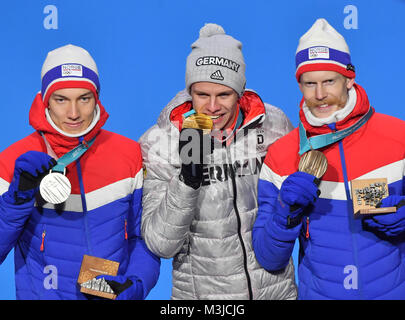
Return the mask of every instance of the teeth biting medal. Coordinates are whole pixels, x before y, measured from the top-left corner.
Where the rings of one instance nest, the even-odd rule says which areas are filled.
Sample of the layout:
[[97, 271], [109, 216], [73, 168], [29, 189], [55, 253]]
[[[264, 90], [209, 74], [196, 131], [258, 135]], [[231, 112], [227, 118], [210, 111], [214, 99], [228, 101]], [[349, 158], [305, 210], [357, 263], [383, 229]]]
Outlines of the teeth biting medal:
[[212, 117], [209, 116], [205, 114], [200, 113], [196, 113], [195, 110], [191, 110], [183, 115], [184, 118], [183, 123], [183, 128], [187, 128], [202, 129], [204, 134], [210, 133], [213, 127]]

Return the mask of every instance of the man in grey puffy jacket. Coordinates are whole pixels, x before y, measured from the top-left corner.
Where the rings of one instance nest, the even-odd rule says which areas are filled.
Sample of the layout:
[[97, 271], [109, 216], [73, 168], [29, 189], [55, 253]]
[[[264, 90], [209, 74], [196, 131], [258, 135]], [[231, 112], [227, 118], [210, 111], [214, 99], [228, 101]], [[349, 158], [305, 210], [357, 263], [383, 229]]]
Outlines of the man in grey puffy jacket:
[[[268, 146], [294, 128], [280, 109], [264, 103], [256, 93], [245, 89], [245, 65], [241, 49], [241, 43], [225, 33], [222, 27], [215, 24], [206, 24], [200, 31], [200, 38], [193, 43], [191, 52], [187, 59], [186, 72], [186, 88], [177, 94], [161, 113], [156, 125], [150, 128], [140, 139], [146, 172], [144, 183], [142, 234], [150, 250], [162, 258], [173, 258], [173, 278], [172, 299], [296, 299], [296, 288], [292, 261], [283, 271], [271, 273], [260, 267], [256, 260], [251, 243], [251, 233], [257, 210], [257, 185], [259, 172]], [[199, 129], [184, 129], [182, 125], [186, 116], [194, 112], [207, 115], [212, 119], [213, 129], [210, 135]], [[189, 152], [184, 150], [195, 150], [203, 156], [188, 161]]]

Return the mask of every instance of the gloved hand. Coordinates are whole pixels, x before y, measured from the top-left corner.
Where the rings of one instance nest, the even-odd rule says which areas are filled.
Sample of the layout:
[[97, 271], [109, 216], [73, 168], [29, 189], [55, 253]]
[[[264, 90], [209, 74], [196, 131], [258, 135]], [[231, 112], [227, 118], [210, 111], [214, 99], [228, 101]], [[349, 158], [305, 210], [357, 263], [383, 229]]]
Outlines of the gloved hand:
[[363, 224], [373, 230], [384, 233], [387, 237], [394, 237], [400, 234], [405, 231], [405, 196], [392, 195], [383, 199], [376, 207], [396, 207], [398, 210], [394, 213], [390, 213], [378, 215], [370, 216], [363, 218]]
[[307, 173], [298, 171], [290, 175], [282, 184], [280, 189], [278, 203], [275, 214], [274, 219], [277, 224], [284, 227], [294, 227], [301, 223], [302, 214], [305, 208], [315, 203], [320, 194], [320, 190], [318, 189], [319, 181], [315, 176]]
[[179, 140], [179, 153], [181, 164], [180, 180], [181, 180], [187, 185], [195, 189], [199, 188], [203, 179], [203, 165], [205, 157], [213, 151], [211, 135], [209, 134], [203, 134], [203, 130], [199, 129], [186, 128], [181, 130]]
[[141, 281], [134, 276], [131, 277], [121, 276], [100, 275], [95, 278], [97, 279], [104, 278], [105, 280], [117, 296], [115, 300], [143, 300], [143, 287]]
[[46, 153], [35, 151], [28, 151], [17, 158], [15, 163], [14, 174], [8, 190], [3, 196], [4, 200], [12, 204], [22, 204], [28, 202], [33, 199], [38, 191], [41, 180], [57, 162]]

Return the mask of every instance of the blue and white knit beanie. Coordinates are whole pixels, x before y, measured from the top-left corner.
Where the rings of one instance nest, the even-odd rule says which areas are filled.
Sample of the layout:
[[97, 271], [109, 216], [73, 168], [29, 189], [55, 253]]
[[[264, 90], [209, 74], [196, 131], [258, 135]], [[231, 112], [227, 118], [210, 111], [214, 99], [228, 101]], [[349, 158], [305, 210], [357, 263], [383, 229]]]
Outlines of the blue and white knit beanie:
[[84, 49], [80, 47], [69, 44], [58, 48], [49, 52], [42, 67], [41, 75], [42, 87], [41, 92], [43, 101], [46, 107], [48, 107], [49, 97], [54, 91], [65, 88], [85, 88], [91, 90], [97, 101], [100, 89], [98, 70], [95, 62], [89, 53]]
[[322, 18], [317, 20], [307, 32], [300, 38], [296, 53], [296, 78], [298, 82], [302, 73], [310, 71], [335, 71], [349, 78], [355, 78], [355, 69], [351, 62], [351, 58], [349, 48], [343, 36], [336, 31], [325, 19]]
[[245, 64], [242, 52], [242, 46], [241, 42], [226, 34], [222, 26], [210, 23], [200, 29], [199, 38], [191, 46], [192, 50], [187, 58], [186, 67], [186, 88], [190, 93], [190, 88], [193, 83], [200, 82], [209, 82], [218, 83], [229, 87], [235, 90], [241, 97], [244, 91], [246, 82], [245, 73]]

